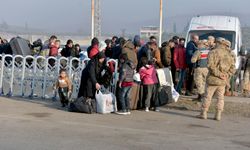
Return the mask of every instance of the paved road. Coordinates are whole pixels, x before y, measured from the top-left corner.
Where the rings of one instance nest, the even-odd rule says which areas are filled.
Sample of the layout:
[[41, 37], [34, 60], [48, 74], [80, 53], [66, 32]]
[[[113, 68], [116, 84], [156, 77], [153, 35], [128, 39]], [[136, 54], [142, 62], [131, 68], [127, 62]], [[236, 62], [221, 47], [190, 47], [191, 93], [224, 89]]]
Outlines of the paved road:
[[[60, 109], [59, 104], [50, 102], [13, 100], [4, 98], [0, 98], [0, 150], [79, 150], [83, 149], [90, 150], [165, 150], [173, 149], [180, 150], [206, 150], [210, 149], [245, 150], [250, 150], [250, 118], [242, 118], [234, 116], [224, 116], [223, 121], [219, 122], [211, 120], [200, 120], [193, 117], [198, 112], [181, 111], [162, 109], [161, 113], [151, 112], [147, 113], [140, 111], [134, 111], [131, 116], [105, 115], [91, 115], [65, 112], [67, 111]], [[214, 116], [210, 113], [210, 117]]]

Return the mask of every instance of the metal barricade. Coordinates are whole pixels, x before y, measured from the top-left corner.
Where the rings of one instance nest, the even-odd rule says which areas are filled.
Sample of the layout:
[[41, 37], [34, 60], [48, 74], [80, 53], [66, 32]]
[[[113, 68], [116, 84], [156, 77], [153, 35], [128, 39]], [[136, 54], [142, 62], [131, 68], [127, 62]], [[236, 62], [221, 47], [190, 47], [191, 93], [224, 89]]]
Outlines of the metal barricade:
[[[82, 71], [86, 66], [90, 59], [81, 60], [77, 58], [54, 57], [50, 57], [46, 58], [42, 56], [35, 57], [33, 56], [28, 56], [24, 57], [20, 55], [13, 56], [11, 55], [0, 55], [0, 95], [15, 96], [27, 97], [32, 98], [36, 97], [46, 99], [51, 98], [55, 100], [57, 96], [56, 94], [57, 92], [53, 90], [53, 88], [58, 77], [60, 69], [65, 69], [68, 73], [70, 80], [71, 78], [73, 89], [72, 98], [76, 98], [79, 91], [81, 80]], [[111, 81], [110, 91], [114, 93], [116, 92], [116, 86], [118, 79], [118, 61], [113, 59], [107, 60], [107, 65], [110, 61], [114, 65], [115, 71], [113, 74], [113, 78]]]

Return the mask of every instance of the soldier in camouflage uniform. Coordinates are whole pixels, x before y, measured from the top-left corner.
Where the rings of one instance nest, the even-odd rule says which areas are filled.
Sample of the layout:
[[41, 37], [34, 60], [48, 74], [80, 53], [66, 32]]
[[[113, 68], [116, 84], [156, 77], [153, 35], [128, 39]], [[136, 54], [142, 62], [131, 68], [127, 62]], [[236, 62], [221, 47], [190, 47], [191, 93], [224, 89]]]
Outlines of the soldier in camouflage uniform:
[[207, 40], [203, 40], [198, 43], [198, 49], [194, 54], [191, 60], [191, 62], [195, 64], [194, 77], [194, 81], [197, 88], [198, 98], [198, 99], [196, 100], [201, 101], [205, 95], [206, 81], [206, 80], [208, 73], [207, 62], [208, 58], [209, 48], [208, 42]]
[[225, 87], [227, 83], [228, 78], [235, 73], [235, 65], [230, 52], [227, 49], [223, 38], [218, 38], [216, 48], [211, 51], [210, 52], [208, 56], [208, 64], [209, 74], [207, 78], [207, 84], [206, 95], [202, 104], [201, 114], [198, 117], [202, 119], [207, 119], [207, 113], [209, 109], [213, 95], [216, 94], [217, 96], [217, 102], [215, 118], [214, 119], [219, 121], [220, 119], [221, 121], [221, 114], [224, 108], [224, 99]]

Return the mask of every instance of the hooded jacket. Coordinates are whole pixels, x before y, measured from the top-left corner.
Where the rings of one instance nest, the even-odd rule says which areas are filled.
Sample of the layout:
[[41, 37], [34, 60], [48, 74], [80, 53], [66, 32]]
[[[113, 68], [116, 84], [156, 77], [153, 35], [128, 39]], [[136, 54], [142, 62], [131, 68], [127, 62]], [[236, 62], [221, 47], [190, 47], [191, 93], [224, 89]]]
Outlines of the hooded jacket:
[[122, 50], [122, 54], [127, 54], [129, 60], [133, 62], [131, 63], [133, 63], [135, 68], [136, 68], [138, 64], [137, 55], [134, 49], [134, 45], [131, 41], [127, 41], [124, 45]]
[[141, 80], [144, 86], [145, 85], [150, 85], [157, 84], [158, 82], [157, 73], [155, 67], [153, 65], [149, 65], [145, 67], [145, 66], [142, 67], [139, 72]]
[[165, 46], [161, 48], [161, 57], [162, 63], [164, 66], [165, 67], [169, 67], [171, 64], [171, 50], [170, 46]]
[[94, 59], [94, 58], [99, 52], [98, 48], [99, 50], [98, 45], [92, 45], [94, 46], [90, 46], [87, 51], [88, 51], [88, 56], [90, 59]]

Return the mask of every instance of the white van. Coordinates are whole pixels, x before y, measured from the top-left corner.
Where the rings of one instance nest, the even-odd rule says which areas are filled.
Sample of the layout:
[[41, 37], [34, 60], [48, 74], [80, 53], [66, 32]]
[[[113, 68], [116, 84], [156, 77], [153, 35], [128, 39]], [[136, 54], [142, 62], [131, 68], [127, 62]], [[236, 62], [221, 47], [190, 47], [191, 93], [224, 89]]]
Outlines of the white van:
[[198, 17], [193, 17], [190, 23], [189, 30], [188, 29], [186, 40], [187, 38], [187, 42], [190, 41], [192, 33], [193, 34], [195, 34], [199, 35], [200, 39], [206, 39], [211, 35], [215, 37], [215, 38], [219, 37], [223, 37], [228, 40], [232, 43], [232, 47], [231, 47], [237, 58], [236, 62], [236, 66], [237, 70], [240, 69], [241, 58], [242, 38], [241, 27], [239, 19], [237, 17], [223, 16], [196, 16]]

